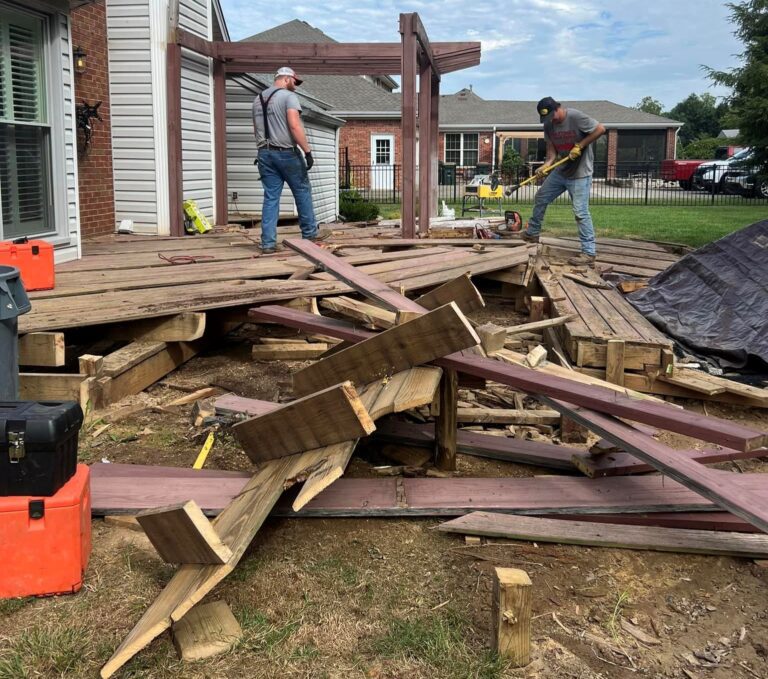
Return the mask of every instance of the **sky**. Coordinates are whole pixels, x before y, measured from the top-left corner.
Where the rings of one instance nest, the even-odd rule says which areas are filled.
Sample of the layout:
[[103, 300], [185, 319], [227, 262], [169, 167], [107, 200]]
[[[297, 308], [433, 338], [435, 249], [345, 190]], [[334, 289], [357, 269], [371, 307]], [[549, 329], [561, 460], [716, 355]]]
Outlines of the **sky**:
[[442, 77], [441, 92], [445, 95], [471, 85], [476, 94], [486, 99], [537, 100], [545, 95], [564, 100], [608, 100], [633, 107], [646, 95], [659, 100], [667, 110], [692, 93], [727, 94], [727, 90], [712, 86], [702, 70], [702, 64], [721, 70], [737, 65], [741, 46], [734, 35], [725, 3], [714, 0], [500, 0], [413, 0], [407, 3], [390, 0], [337, 0], [325, 3], [296, 0], [296, 4], [267, 2], [263, 0], [220, 0], [232, 41], [236, 41], [293, 19], [302, 19], [340, 42], [399, 42], [398, 15], [402, 12], [418, 11], [431, 41], [481, 41], [482, 49], [481, 65]]

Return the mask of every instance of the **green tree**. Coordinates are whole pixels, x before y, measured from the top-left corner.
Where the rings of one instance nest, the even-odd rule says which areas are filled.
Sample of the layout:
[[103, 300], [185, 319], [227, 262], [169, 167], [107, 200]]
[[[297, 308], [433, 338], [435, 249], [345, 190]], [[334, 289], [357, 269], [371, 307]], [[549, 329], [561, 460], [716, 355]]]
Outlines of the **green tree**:
[[517, 171], [524, 164], [523, 159], [519, 152], [514, 148], [513, 144], [509, 143], [505, 145], [504, 152], [501, 162], [501, 170], [506, 175], [511, 175]]
[[727, 105], [718, 105], [716, 97], [708, 93], [699, 95], [692, 94], [672, 108], [668, 115], [673, 119], [684, 123], [679, 134], [683, 144], [687, 145], [694, 140], [705, 137], [716, 137], [722, 128], [722, 118], [727, 112]]
[[731, 88], [731, 94], [727, 99], [731, 109], [729, 120], [734, 127], [738, 127], [742, 143], [753, 147], [759, 161], [768, 162], [768, 0], [748, 0], [738, 3], [729, 3], [731, 20], [736, 26], [734, 33], [742, 42], [745, 48], [741, 55], [742, 65], [727, 71], [719, 71], [707, 68], [708, 75], [714, 82]]
[[660, 101], [657, 100], [650, 96], [645, 96], [633, 107], [637, 110], [656, 115], [662, 115], [663, 107]]
[[684, 147], [680, 157], [687, 159], [714, 159], [716, 150], [718, 147], [727, 145], [727, 140], [715, 137], [705, 137], [693, 141]]

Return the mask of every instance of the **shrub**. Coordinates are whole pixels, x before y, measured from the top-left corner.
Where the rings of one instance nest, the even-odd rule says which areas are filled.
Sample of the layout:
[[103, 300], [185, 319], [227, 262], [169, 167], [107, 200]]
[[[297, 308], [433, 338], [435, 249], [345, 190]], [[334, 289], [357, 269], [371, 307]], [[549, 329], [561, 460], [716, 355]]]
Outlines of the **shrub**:
[[683, 157], [687, 159], [698, 159], [707, 160], [715, 158], [715, 153], [718, 147], [728, 145], [728, 141], [722, 138], [711, 137], [694, 140], [683, 148]]
[[379, 209], [377, 205], [365, 199], [356, 191], [342, 191], [340, 195], [340, 216], [343, 221], [353, 222], [360, 221], [373, 221], [379, 214]]

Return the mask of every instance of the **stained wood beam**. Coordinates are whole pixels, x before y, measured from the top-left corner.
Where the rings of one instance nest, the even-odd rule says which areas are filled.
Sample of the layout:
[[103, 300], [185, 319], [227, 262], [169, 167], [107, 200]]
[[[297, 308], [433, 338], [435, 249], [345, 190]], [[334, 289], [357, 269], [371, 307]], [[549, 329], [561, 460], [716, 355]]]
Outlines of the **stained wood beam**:
[[418, 14], [413, 12], [412, 26], [424, 58], [429, 64], [431, 72], [432, 70], [438, 79], [440, 75], [439, 64], [433, 54], [430, 42], [426, 31]]
[[216, 57], [216, 43], [209, 41], [182, 28], [177, 27], [174, 32], [175, 36], [175, 43], [178, 45], [203, 56], [206, 56], [211, 58]]
[[444, 370], [439, 389], [439, 414], [435, 422], [435, 466], [439, 469], [445, 471], [456, 471], [457, 435], [457, 409], [458, 387], [457, 371], [453, 370]]
[[738, 476], [707, 468], [691, 459], [681, 456], [675, 451], [618, 419], [581, 407], [575, 407], [558, 399], [545, 398], [543, 400], [564, 415], [577, 421], [666, 475], [725, 509], [742, 518], [763, 531], [768, 533], [768, 508], [761, 498], [736, 483]]
[[174, 43], [168, 43], [166, 54], [166, 81], [167, 103], [168, 147], [169, 214], [169, 233], [173, 236], [184, 236], [183, 217], [183, 180], [182, 151], [181, 70], [181, 46]]
[[416, 203], [415, 187], [416, 183], [416, 97], [417, 44], [413, 22], [414, 14], [400, 14], [400, 31], [402, 38], [401, 126], [402, 160], [401, 187], [401, 215], [402, 235], [406, 238], [414, 238], [416, 231], [415, 215]]
[[[431, 91], [432, 73], [432, 66], [428, 63], [421, 63], [419, 71], [418, 113], [419, 145], [419, 189], [418, 193], [419, 205], [419, 232], [426, 234], [429, 230], [432, 213], [431, 198], [431, 187], [435, 177], [432, 176], [431, 152], [432, 148], [431, 139], [432, 130], [430, 121], [432, 101]], [[415, 20], [420, 27], [417, 14]]]
[[359, 438], [370, 434], [375, 428], [373, 421], [365, 408], [351, 382], [344, 382], [284, 405], [271, 412], [249, 419], [234, 426], [231, 430], [252, 462], [258, 463]]
[[215, 59], [213, 66], [214, 148], [215, 172], [215, 225], [226, 225], [228, 221], [228, 192], [227, 159], [226, 104], [226, 72], [223, 62]]

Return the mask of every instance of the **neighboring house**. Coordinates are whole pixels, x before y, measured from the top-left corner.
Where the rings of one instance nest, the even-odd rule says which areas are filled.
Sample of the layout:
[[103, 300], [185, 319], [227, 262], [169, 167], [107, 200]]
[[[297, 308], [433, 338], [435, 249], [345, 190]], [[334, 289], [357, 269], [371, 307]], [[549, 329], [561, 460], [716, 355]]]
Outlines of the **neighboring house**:
[[[506, 145], [512, 144], [526, 163], [536, 164], [544, 159], [546, 151], [542, 128], [534, 101], [484, 100], [470, 89], [464, 89], [453, 95], [441, 96], [440, 107], [440, 145], [438, 155], [440, 161], [470, 167], [478, 163], [500, 163]], [[595, 101], [563, 101], [563, 106], [576, 108], [603, 123], [607, 129], [607, 134], [595, 143], [596, 174], [605, 173], [607, 168], [620, 169], [641, 163], [655, 162], [674, 157], [677, 132], [683, 123], [603, 100]]]
[[0, 239], [12, 239], [25, 236], [43, 237], [56, 245], [56, 261], [77, 258], [79, 250], [78, 211], [78, 184], [75, 139], [75, 112], [70, 11], [70, 0], [24, 0], [0, 2], [0, 146]]
[[735, 139], [739, 137], [739, 129], [722, 129], [718, 135], [718, 138]]

